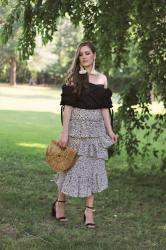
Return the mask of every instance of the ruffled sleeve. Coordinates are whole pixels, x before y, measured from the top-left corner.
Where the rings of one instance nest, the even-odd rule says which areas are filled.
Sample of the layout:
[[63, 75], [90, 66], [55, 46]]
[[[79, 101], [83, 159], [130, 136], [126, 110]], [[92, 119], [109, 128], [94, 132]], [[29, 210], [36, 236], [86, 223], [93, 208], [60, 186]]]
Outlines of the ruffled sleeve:
[[104, 89], [104, 94], [102, 104], [102, 108], [112, 108], [113, 107], [111, 98], [112, 96], [112, 91], [108, 88], [106, 89]]
[[62, 86], [61, 100], [60, 105], [67, 105], [75, 107], [76, 103], [76, 96], [73, 92], [74, 88], [73, 86], [65, 85]]

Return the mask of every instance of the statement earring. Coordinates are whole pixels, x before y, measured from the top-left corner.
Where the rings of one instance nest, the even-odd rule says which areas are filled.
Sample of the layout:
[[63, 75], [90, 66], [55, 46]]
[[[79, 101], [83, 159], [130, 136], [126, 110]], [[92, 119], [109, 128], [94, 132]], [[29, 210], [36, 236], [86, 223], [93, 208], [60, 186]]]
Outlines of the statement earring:
[[86, 74], [87, 72], [81, 64], [80, 63], [80, 67], [79, 74]]
[[95, 58], [93, 61], [92, 69], [90, 73], [96, 75], [98, 73], [95, 69]]

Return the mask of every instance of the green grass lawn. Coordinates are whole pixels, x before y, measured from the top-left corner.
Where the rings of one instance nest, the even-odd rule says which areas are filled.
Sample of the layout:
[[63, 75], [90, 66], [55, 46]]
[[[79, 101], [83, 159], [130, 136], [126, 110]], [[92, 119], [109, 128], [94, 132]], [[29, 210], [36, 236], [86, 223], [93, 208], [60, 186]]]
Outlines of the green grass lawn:
[[[45, 161], [45, 150], [49, 141], [54, 138], [58, 138], [61, 126], [59, 113], [52, 106], [55, 98], [59, 98], [58, 92], [46, 88], [40, 89], [29, 87], [14, 89], [6, 87], [5, 89], [0, 88], [0, 92], [3, 100], [3, 109], [0, 110], [0, 249], [7, 250], [59, 250], [63, 249], [68, 250], [110, 250], [166, 250], [166, 174], [158, 172], [142, 171], [142, 169], [146, 168], [145, 164], [151, 165], [155, 158], [146, 159], [142, 162], [138, 159], [143, 166], [140, 171], [130, 172], [126, 169], [125, 154], [123, 151], [121, 156], [116, 156], [110, 159], [107, 163], [107, 169], [109, 181], [109, 188], [103, 192], [95, 195], [95, 201], [94, 205], [96, 210], [94, 214], [97, 227], [95, 230], [87, 230], [83, 225], [83, 213], [85, 204], [83, 198], [71, 198], [67, 197], [66, 208], [66, 216], [70, 219], [66, 224], [60, 224], [50, 216], [52, 202], [56, 199], [57, 193], [57, 189], [55, 185], [52, 181], [54, 173], [49, 168]], [[8, 101], [9, 102], [5, 103], [5, 94]], [[158, 144], [162, 144], [161, 140]]]

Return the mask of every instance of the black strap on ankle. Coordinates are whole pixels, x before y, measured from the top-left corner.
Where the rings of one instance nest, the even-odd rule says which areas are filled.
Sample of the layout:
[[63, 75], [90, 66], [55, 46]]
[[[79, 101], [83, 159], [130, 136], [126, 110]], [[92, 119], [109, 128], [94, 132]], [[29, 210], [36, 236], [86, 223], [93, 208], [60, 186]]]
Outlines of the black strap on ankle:
[[86, 206], [86, 208], [94, 209], [94, 207]]

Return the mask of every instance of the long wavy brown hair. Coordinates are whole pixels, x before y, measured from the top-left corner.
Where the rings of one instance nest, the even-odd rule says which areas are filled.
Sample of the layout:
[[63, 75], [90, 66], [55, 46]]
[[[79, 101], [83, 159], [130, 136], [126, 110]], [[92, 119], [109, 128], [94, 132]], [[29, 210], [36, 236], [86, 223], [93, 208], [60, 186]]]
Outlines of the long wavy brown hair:
[[78, 47], [77, 48], [72, 64], [68, 71], [67, 76], [65, 81], [67, 85], [74, 85], [74, 92], [78, 95], [80, 95], [81, 92], [83, 87], [88, 87], [88, 83], [89, 81], [87, 72], [86, 74], [79, 74], [80, 66], [80, 59], [79, 61], [80, 49], [84, 46], [88, 46], [94, 54], [96, 51], [96, 49], [92, 42], [87, 41], [85, 42], [80, 43]]

